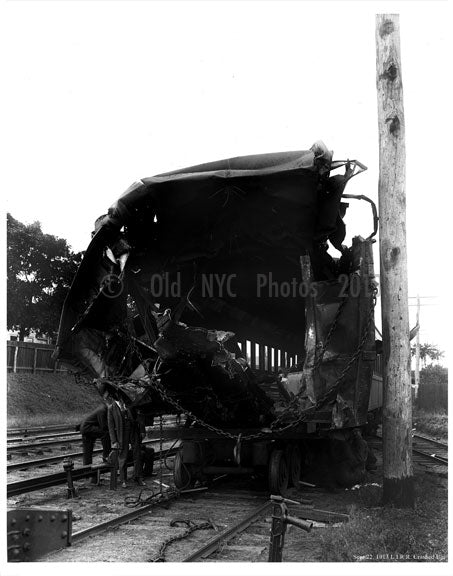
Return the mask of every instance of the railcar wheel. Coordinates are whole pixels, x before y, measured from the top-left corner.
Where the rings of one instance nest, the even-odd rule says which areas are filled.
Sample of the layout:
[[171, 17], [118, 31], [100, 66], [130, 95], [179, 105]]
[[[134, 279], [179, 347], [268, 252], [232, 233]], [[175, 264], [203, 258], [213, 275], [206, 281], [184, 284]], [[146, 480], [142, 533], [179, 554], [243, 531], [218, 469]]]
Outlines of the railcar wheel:
[[184, 463], [182, 457], [182, 453], [180, 449], [175, 456], [173, 476], [175, 485], [177, 489], [182, 490], [194, 487], [195, 480], [193, 477], [192, 469], [191, 465]]
[[286, 459], [288, 464], [289, 474], [289, 486], [297, 487], [300, 479], [302, 468], [302, 454], [297, 444], [290, 444], [287, 448], [285, 452]]
[[284, 494], [288, 486], [288, 465], [283, 450], [273, 450], [270, 457], [269, 464], [269, 472], [268, 477], [269, 489], [272, 494]]

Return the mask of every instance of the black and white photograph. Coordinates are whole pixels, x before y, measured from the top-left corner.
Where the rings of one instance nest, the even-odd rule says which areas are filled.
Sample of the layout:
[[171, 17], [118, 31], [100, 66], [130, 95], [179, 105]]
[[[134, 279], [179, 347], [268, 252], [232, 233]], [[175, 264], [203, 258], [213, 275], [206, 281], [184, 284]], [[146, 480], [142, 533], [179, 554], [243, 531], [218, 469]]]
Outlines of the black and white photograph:
[[0, 538], [0, 575], [98, 573], [105, 568], [113, 576], [175, 573], [187, 561], [189, 573], [226, 573], [230, 566], [272, 574], [263, 564], [281, 562], [286, 573], [409, 570], [414, 574], [448, 573], [448, 377], [450, 325], [450, 247], [451, 10], [449, 1], [358, 1], [9, 0], [2, 4], [4, 72], [3, 98], [4, 306], [6, 341], [2, 455], [5, 492], [1, 504], [7, 529]]

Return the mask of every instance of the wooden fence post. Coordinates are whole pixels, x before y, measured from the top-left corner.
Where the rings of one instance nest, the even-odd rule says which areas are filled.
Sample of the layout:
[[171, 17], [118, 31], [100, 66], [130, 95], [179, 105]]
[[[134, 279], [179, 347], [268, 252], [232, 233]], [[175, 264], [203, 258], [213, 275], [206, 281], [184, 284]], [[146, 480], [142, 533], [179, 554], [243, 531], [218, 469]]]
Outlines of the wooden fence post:
[[34, 349], [33, 364], [32, 368], [32, 372], [34, 375], [36, 371], [37, 359], [37, 355], [38, 349], [36, 346]]
[[15, 347], [13, 359], [13, 372], [16, 373], [17, 371], [17, 364], [18, 348], [20, 348], [16, 345]]
[[405, 168], [405, 131], [398, 15], [378, 14], [376, 18], [377, 90], [379, 138], [379, 166], [380, 268], [384, 364], [383, 374], [384, 386], [383, 419], [383, 503], [399, 507], [414, 507], [414, 495], [412, 452], [412, 412], [407, 274]]

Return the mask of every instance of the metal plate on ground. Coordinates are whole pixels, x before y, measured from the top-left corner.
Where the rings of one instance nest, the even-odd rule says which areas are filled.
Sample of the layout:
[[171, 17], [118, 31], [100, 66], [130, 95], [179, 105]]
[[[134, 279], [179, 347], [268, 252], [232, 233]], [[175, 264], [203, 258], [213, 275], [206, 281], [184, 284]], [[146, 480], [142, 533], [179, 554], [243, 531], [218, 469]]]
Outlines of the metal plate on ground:
[[49, 552], [66, 547], [71, 544], [72, 524], [72, 510], [59, 510], [30, 508], [9, 510], [7, 514], [7, 534], [8, 562], [28, 562], [33, 561]]

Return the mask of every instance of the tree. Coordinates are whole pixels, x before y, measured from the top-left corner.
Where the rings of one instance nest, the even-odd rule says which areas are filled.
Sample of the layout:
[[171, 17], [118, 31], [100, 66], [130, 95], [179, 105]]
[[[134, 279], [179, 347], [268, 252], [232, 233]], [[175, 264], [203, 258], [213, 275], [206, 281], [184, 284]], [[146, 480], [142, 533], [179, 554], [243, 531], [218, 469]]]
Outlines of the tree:
[[[444, 355], [444, 351], [441, 351], [437, 345], [425, 343], [420, 346], [420, 358], [423, 362], [423, 366], [426, 367], [426, 363], [428, 358], [433, 362], [438, 362]], [[411, 347], [411, 353], [413, 357], [415, 354], [415, 347]]]
[[420, 371], [420, 393], [417, 402], [418, 407], [423, 410], [435, 412], [442, 411], [447, 411], [448, 407], [448, 369], [438, 364], [432, 364], [427, 366]]
[[448, 369], [440, 365], [430, 365], [421, 370], [421, 384], [425, 386], [436, 385], [443, 385], [447, 386], [448, 382]]
[[19, 330], [19, 339], [22, 340], [32, 329], [39, 334], [47, 334], [54, 337], [58, 329], [60, 313], [68, 290], [82, 257], [81, 253], [73, 253], [65, 240], [42, 232], [40, 222], [35, 222], [26, 226], [7, 213], [7, 329]]

